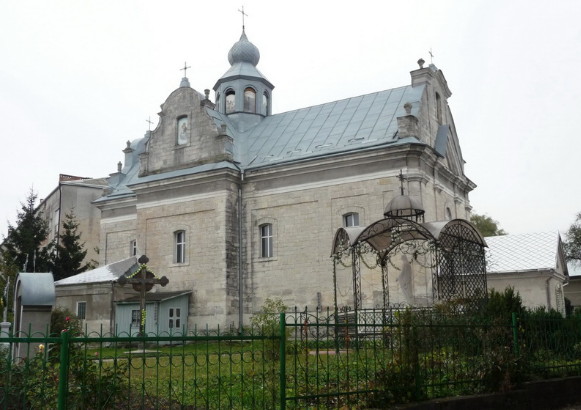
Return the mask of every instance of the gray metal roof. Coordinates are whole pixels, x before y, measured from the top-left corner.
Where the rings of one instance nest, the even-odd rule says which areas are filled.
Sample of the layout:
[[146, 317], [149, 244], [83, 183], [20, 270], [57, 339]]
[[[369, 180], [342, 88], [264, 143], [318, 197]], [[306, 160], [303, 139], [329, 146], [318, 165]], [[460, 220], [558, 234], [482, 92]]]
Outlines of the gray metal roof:
[[412, 114], [417, 115], [424, 86], [415, 87], [405, 86], [398, 88], [378, 92], [269, 116], [248, 132], [236, 135], [244, 139], [245, 149], [241, 156], [240, 161], [244, 167], [250, 168], [275, 164], [288, 161], [348, 151], [364, 149], [368, 147], [389, 143], [397, 143], [398, 116], [406, 115], [403, 105], [407, 102], [412, 103]]
[[[400, 140], [397, 136], [398, 125], [397, 117], [407, 115], [403, 104], [412, 103], [411, 115], [419, 116], [421, 98], [425, 89], [425, 85], [413, 87], [409, 85], [401, 87], [277, 114], [265, 117], [254, 127], [244, 132], [239, 132], [227, 116], [209, 108], [205, 108], [218, 128], [224, 124], [234, 143], [233, 157], [242, 169], [249, 169], [275, 166], [283, 163], [336, 155], [348, 152], [370, 150], [379, 146], [421, 143], [417, 138], [411, 136]], [[127, 159], [122, 172], [110, 180], [111, 190], [107, 195], [96, 202], [133, 195], [132, 185], [140, 183], [198, 173], [221, 168], [237, 168], [231, 163], [223, 162], [143, 177], [139, 177], [139, 154], [145, 152], [149, 133], [145, 137], [131, 142], [130, 147], [133, 151]]]
[[559, 249], [561, 242], [560, 234], [557, 232], [545, 232], [543, 233], [535, 233], [512, 235], [505, 235], [484, 238], [489, 246], [486, 252], [487, 270], [488, 273], [510, 272], [533, 270], [545, 270], [556, 269], [559, 255]]
[[131, 257], [126, 259], [91, 270], [60, 280], [55, 282], [55, 286], [69, 285], [108, 282], [116, 281], [119, 277], [137, 265], [137, 257]]

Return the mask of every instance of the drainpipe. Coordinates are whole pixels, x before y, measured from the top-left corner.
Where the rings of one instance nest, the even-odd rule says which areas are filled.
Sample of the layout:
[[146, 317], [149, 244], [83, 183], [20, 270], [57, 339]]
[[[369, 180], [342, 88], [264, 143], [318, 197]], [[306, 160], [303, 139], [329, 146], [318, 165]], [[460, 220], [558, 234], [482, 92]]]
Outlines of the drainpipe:
[[239, 326], [238, 328], [240, 333], [242, 332], [243, 324], [243, 281], [242, 272], [243, 274], [242, 264], [243, 260], [242, 255], [243, 248], [242, 231], [243, 226], [242, 217], [243, 205], [242, 201], [243, 197], [242, 186], [244, 182], [244, 170], [239, 167], [237, 163], [233, 163], [238, 169], [240, 173], [240, 180], [238, 184], [238, 247], [238, 295], [239, 301], [238, 306]]
[[[238, 189], [238, 209], [239, 217], [238, 226], [238, 244], [239, 248], [238, 257], [238, 269], [239, 303], [239, 330], [241, 333], [243, 326], [243, 292], [242, 285], [243, 287], [242, 272], [242, 208], [242, 190], [240, 185]], [[242, 180], [244, 174], [241, 172]]]

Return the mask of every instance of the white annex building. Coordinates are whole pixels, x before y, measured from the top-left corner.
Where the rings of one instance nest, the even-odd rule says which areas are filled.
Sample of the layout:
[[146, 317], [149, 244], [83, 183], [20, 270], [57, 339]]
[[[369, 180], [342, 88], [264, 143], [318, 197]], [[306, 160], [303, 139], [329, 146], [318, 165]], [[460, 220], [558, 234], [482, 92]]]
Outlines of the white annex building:
[[[276, 95], [273, 84], [257, 69], [260, 53], [244, 32], [228, 53], [229, 68], [214, 84], [214, 102], [208, 89], [203, 94], [191, 88], [186, 76], [161, 106], [158, 125], [141, 139], [126, 142], [124, 163], [110, 177], [104, 195], [92, 203], [100, 210], [100, 268], [146, 253], [151, 271], [170, 280], [166, 288], [155, 288], [148, 297], [155, 317], [184, 325], [225, 325], [247, 323], [250, 315], [260, 309], [267, 297], [279, 297], [289, 306], [316, 308], [333, 306], [332, 244], [335, 232], [342, 227], [367, 226], [383, 218], [387, 205], [400, 194], [402, 172], [404, 192], [424, 209], [426, 222], [469, 218], [471, 208], [468, 195], [476, 186], [464, 173], [464, 161], [448, 101], [452, 93], [441, 70], [418, 60], [419, 67], [411, 72], [410, 84], [274, 115], [271, 108]], [[95, 308], [85, 289], [71, 290], [78, 285], [72, 277], [57, 283], [57, 294], [68, 296], [60, 301], [74, 310], [80, 301], [88, 320]], [[108, 305], [120, 315], [124, 303], [133, 312], [137, 303], [111, 290], [120, 272], [118, 266], [104, 273], [107, 284], [100, 283]], [[375, 280], [367, 280], [364, 271], [360, 290], [362, 307], [378, 306], [382, 298]], [[432, 296], [426, 285], [419, 295], [419, 287], [407, 291], [414, 300], [426, 300]], [[350, 277], [339, 278], [338, 291], [349, 293]], [[397, 271], [391, 281], [397, 283]], [[114, 317], [112, 310], [105, 319]], [[135, 263], [135, 258], [122, 265]]]
[[505, 235], [485, 238], [488, 246], [486, 253], [488, 287], [501, 292], [507, 287], [511, 286], [520, 294], [524, 306], [531, 308], [545, 308], [549, 310], [553, 309], [565, 314], [565, 288], [569, 283], [569, 274], [560, 233], [556, 232], [547, 232]]

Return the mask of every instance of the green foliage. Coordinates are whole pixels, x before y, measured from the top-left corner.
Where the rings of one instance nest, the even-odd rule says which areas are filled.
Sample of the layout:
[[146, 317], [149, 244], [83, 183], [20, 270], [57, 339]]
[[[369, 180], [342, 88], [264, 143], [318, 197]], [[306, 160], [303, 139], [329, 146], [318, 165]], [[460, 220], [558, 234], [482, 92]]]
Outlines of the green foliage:
[[499, 222], [484, 214], [480, 215], [475, 213], [473, 213], [470, 218], [470, 222], [474, 224], [479, 231], [484, 237], [491, 236], [505, 235], [508, 233], [499, 227]]
[[514, 313], [519, 317], [523, 315], [526, 309], [523, 304], [520, 294], [511, 287], [507, 287], [501, 292], [492, 289], [489, 291], [488, 300], [482, 313], [484, 317], [489, 319], [492, 323], [503, 323], [510, 324], [512, 320], [512, 314]]
[[[260, 311], [254, 314], [251, 320], [253, 330], [264, 336], [268, 336], [275, 337], [279, 335], [280, 321], [280, 313], [285, 312], [288, 308], [280, 298], [267, 298], [264, 303]], [[265, 340], [265, 353], [266, 357], [273, 360], [278, 358], [280, 355], [279, 351], [280, 341], [278, 338]], [[286, 328], [285, 336], [288, 341], [290, 334], [290, 329]]]
[[251, 325], [263, 331], [261, 332], [270, 334], [278, 332], [279, 322], [279, 315], [287, 310], [288, 308], [280, 298], [267, 298], [264, 303], [259, 312], [255, 313], [251, 319]]
[[69, 331], [72, 335], [76, 336], [82, 334], [81, 324], [79, 319], [71, 312], [67, 309], [58, 307], [54, 308], [51, 314], [51, 321], [50, 330], [51, 336], [60, 336], [63, 331]]
[[[108, 408], [111, 403], [121, 401], [128, 390], [127, 371], [127, 363], [121, 363], [110, 366], [104, 366], [92, 357], [87, 357], [87, 350], [83, 349], [82, 345], [72, 342], [69, 346], [69, 373], [67, 397], [68, 408]], [[27, 382], [23, 384], [24, 389], [23, 393], [30, 408], [56, 408], [58, 397], [58, 385], [60, 373], [60, 345], [54, 345], [50, 351], [42, 347], [33, 358], [26, 360], [23, 364], [26, 370], [26, 376]], [[51, 316], [51, 335], [60, 336], [63, 332], [67, 332], [73, 337], [80, 336], [80, 322], [67, 309], [55, 309]]]
[[59, 235], [59, 241], [56, 245], [56, 255], [54, 259], [53, 271], [54, 279], [58, 280], [81, 273], [87, 270], [92, 269], [96, 266], [96, 261], [91, 260], [83, 265], [87, 252], [84, 248], [84, 243], [81, 243], [81, 235], [78, 231], [79, 224], [72, 209], [65, 217], [63, 224], [64, 232]]
[[6, 263], [17, 266], [19, 270], [27, 272], [49, 272], [52, 266], [51, 261], [51, 257], [52, 245], [43, 246], [48, 236], [48, 225], [42, 216], [42, 212], [36, 210], [35, 205], [37, 196], [31, 189], [25, 203], [21, 203], [21, 209], [18, 213], [16, 226], [9, 224], [8, 229], [8, 233], [3, 244], [3, 258]]
[[569, 228], [566, 234], [566, 240], [564, 246], [567, 260], [574, 261], [581, 263], [581, 213], [576, 215], [576, 218]]

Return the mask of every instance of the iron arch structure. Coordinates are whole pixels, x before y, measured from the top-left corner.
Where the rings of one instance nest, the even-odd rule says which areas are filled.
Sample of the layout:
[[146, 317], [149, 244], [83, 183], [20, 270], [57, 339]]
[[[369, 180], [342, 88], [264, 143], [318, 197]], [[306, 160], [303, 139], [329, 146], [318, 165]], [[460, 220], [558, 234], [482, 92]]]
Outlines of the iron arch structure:
[[476, 228], [468, 221], [461, 219], [424, 223], [407, 217], [389, 216], [364, 227], [339, 228], [335, 233], [332, 250], [333, 268], [334, 308], [339, 310], [337, 293], [338, 265], [351, 266], [353, 298], [353, 310], [362, 309], [361, 265], [362, 261], [370, 268], [369, 259], [373, 260], [372, 268], [381, 270], [382, 302], [383, 308], [391, 307], [388, 270], [390, 266], [395, 267], [391, 260], [398, 255], [402, 255], [420, 263], [431, 272], [432, 301], [456, 300], [464, 304], [476, 303], [487, 297], [485, 255], [486, 242]]

